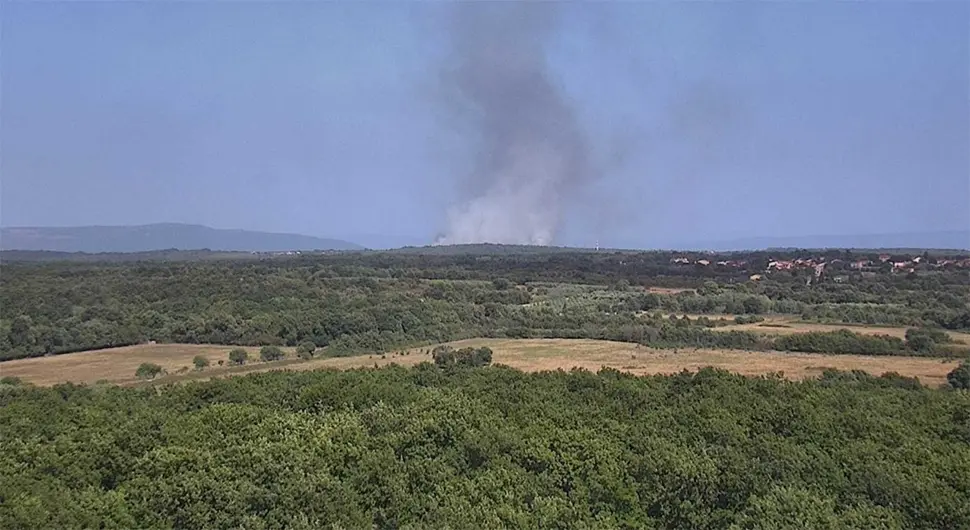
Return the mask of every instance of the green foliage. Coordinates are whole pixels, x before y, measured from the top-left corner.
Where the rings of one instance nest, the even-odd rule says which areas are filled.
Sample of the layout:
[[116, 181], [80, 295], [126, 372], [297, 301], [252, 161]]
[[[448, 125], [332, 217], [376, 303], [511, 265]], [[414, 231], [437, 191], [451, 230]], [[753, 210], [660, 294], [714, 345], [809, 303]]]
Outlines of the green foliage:
[[298, 345], [296, 350], [298, 357], [305, 360], [312, 358], [314, 353], [316, 349], [316, 345], [310, 341], [304, 341]]
[[468, 347], [455, 350], [451, 346], [443, 345], [435, 348], [432, 352], [433, 359], [435, 364], [440, 367], [481, 367], [489, 365], [492, 359], [492, 350], [487, 347], [474, 348]]
[[911, 328], [905, 334], [907, 346], [915, 352], [923, 354], [930, 354], [936, 352], [938, 344], [945, 344], [951, 342], [949, 335], [941, 330], [926, 328], [915, 329]]
[[208, 358], [201, 355], [196, 355], [193, 360], [193, 364], [197, 370], [201, 371], [210, 366], [210, 362]]
[[[752, 272], [762, 273], [766, 258], [785, 259], [783, 252], [703, 256], [706, 260], [730, 259], [747, 264], [739, 267], [685, 267], [670, 262], [679, 254], [654, 252], [590, 253], [549, 249], [503, 249], [495, 254], [463, 255], [455, 248], [448, 252], [348, 253], [289, 259], [184, 262], [138, 261], [117, 263], [91, 262], [63, 263], [5, 263], [0, 280], [0, 360], [139, 343], [148, 341], [294, 347], [308, 341], [334, 355], [383, 351], [479, 336], [538, 337], [590, 337], [622, 334], [621, 329], [637, 324], [639, 312], [755, 315], [773, 313], [799, 315], [812, 321], [970, 329], [970, 278], [963, 271], [938, 270], [910, 279], [886, 272], [870, 279], [854, 275], [849, 283], [818, 282], [805, 286], [804, 278], [778, 273], [753, 283], [746, 279]], [[645, 292], [645, 286], [697, 289], [671, 294]], [[689, 335], [681, 346], [716, 340]], [[845, 259], [840, 251], [826, 257]]]
[[19, 386], [25, 383], [20, 378], [15, 376], [5, 376], [0, 379], [0, 384], [15, 386]]
[[163, 369], [160, 365], [152, 363], [142, 363], [136, 370], [135, 374], [137, 378], [146, 379], [153, 379], [162, 373]]
[[756, 315], [740, 315], [734, 318], [734, 322], [737, 324], [751, 324], [765, 321], [764, 317]]
[[285, 356], [283, 352], [279, 347], [275, 346], [265, 346], [260, 349], [260, 360], [264, 362], [268, 362], [280, 360], [284, 358]]
[[970, 390], [970, 361], [962, 361], [959, 366], [947, 374], [947, 380], [950, 386], [955, 389], [959, 389]]
[[796, 333], [779, 337], [774, 342], [775, 348], [782, 350], [816, 353], [882, 355], [907, 354], [906, 343], [899, 338], [886, 335], [864, 335], [844, 329], [830, 332], [818, 332]]
[[236, 365], [241, 365], [245, 364], [249, 357], [248, 353], [245, 349], [239, 348], [235, 348], [230, 351], [228, 356], [231, 364]]
[[613, 370], [525, 373], [499, 367], [470, 370], [439, 370], [427, 363], [417, 367], [260, 374], [152, 388], [10, 387], [0, 394], [0, 528], [706, 528], [778, 528], [929, 529], [970, 527], [970, 393], [898, 386], [894, 381], [860, 374], [831, 373], [827, 379], [792, 382], [772, 377], [746, 378], [711, 369], [668, 376], [636, 377]]

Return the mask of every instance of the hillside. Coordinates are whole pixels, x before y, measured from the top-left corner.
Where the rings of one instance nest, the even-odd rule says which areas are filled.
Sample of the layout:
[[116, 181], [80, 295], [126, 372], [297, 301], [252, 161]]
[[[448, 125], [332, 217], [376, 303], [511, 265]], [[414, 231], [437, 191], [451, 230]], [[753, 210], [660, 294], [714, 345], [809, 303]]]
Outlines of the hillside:
[[250, 251], [267, 252], [297, 250], [347, 250], [362, 249], [359, 245], [347, 241], [294, 234], [260, 232], [243, 230], [215, 229], [206, 226], [172, 223], [134, 226], [35, 227], [8, 227], [0, 229], [0, 250], [32, 250], [97, 253], [114, 252], [142, 252], [165, 249], [178, 249], [185, 250], [206, 249], [224, 251]]

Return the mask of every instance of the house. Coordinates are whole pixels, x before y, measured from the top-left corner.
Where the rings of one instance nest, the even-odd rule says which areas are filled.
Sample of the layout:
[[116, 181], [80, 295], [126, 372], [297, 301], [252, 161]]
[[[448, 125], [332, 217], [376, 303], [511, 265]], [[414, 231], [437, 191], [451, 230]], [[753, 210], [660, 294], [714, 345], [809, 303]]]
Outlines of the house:
[[703, 260], [698, 260], [696, 263], [703, 266], [707, 266], [710, 265], [710, 261], [701, 259]]
[[795, 267], [795, 263], [788, 261], [773, 261], [768, 264], [768, 270], [773, 269], [781, 271], [784, 270], [791, 270]]
[[754, 274], [749, 277], [749, 280], [754, 281], [759, 281], [762, 279], [762, 275], [760, 274]]

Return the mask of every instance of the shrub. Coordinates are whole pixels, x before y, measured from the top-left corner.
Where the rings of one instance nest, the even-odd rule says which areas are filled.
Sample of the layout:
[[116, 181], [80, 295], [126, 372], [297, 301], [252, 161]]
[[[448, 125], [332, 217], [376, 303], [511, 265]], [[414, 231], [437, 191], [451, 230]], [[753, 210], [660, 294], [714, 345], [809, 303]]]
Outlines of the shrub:
[[196, 355], [193, 360], [193, 363], [196, 369], [200, 371], [203, 370], [210, 365], [210, 361], [206, 357], [201, 355]]
[[135, 373], [136, 377], [143, 379], [153, 379], [162, 373], [163, 371], [162, 367], [153, 363], [142, 363], [137, 369]]
[[756, 315], [741, 315], [734, 318], [734, 322], [737, 324], [751, 324], [765, 321], [764, 317]]
[[906, 344], [899, 338], [886, 335], [864, 335], [843, 329], [832, 332], [815, 332], [797, 333], [780, 337], [774, 341], [775, 348], [782, 350], [814, 353], [890, 355], [906, 353]]
[[316, 345], [312, 342], [308, 341], [304, 341], [298, 345], [296, 350], [299, 358], [304, 359], [308, 359], [312, 358], [314, 353], [316, 349]]
[[492, 360], [492, 351], [489, 347], [473, 348], [468, 347], [456, 350], [449, 346], [439, 346], [434, 349], [433, 356], [435, 364], [440, 367], [458, 366], [475, 367], [488, 366]]
[[970, 361], [964, 361], [956, 368], [947, 374], [947, 380], [950, 386], [955, 389], [962, 389], [966, 390], [970, 389]]
[[285, 356], [283, 352], [279, 347], [275, 346], [265, 346], [260, 349], [260, 359], [265, 362], [275, 361], [283, 359]]
[[916, 352], [925, 353], [931, 353], [935, 351], [938, 344], [945, 344], [951, 342], [949, 335], [941, 330], [925, 328], [911, 328], [906, 331], [906, 343], [909, 348]]
[[241, 348], [235, 348], [229, 352], [229, 360], [231, 364], [236, 365], [241, 365], [245, 364], [248, 359], [248, 353], [245, 349]]

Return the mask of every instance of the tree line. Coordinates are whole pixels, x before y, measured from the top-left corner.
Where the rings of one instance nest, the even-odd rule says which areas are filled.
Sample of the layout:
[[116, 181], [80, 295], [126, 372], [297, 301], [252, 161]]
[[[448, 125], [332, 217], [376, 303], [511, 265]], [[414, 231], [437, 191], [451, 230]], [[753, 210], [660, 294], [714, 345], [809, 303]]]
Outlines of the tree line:
[[[970, 285], [965, 274], [944, 272], [912, 278], [884, 275], [843, 284], [828, 282], [810, 285], [782, 274], [756, 282], [736, 273], [701, 276], [669, 263], [670, 254], [648, 253], [537, 252], [486, 255], [383, 253], [341, 254], [280, 260], [165, 262], [5, 264], [0, 279], [0, 360], [140, 343], [147, 341], [265, 346], [313, 345], [334, 355], [390, 349], [478, 336], [557, 336], [561, 337], [646, 336], [650, 345], [748, 347], [759, 340], [747, 335], [717, 336], [658, 322], [638, 331], [643, 312], [760, 314], [783, 313], [814, 321], [880, 324], [970, 330]], [[649, 293], [644, 287], [666, 285], [690, 289], [677, 293]], [[739, 255], [753, 264], [763, 254]]]

